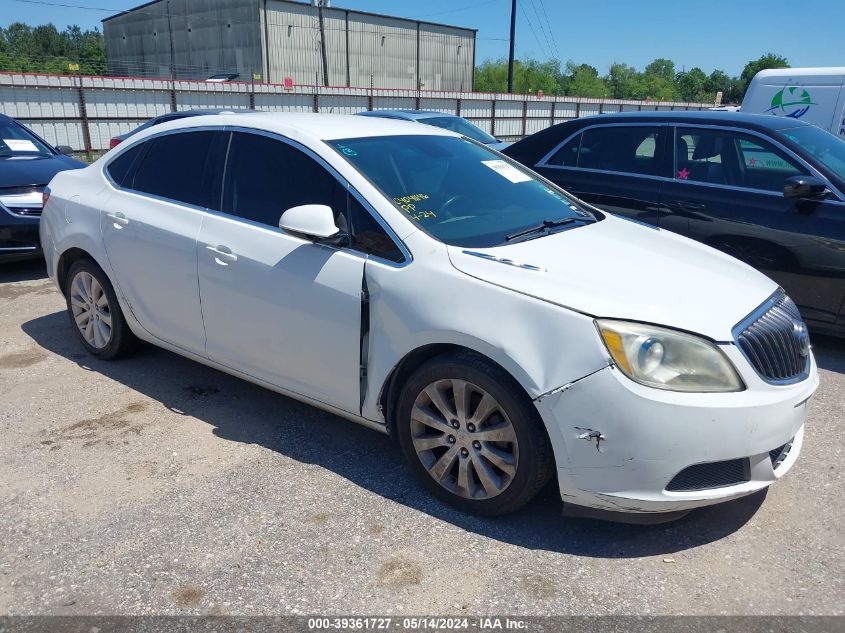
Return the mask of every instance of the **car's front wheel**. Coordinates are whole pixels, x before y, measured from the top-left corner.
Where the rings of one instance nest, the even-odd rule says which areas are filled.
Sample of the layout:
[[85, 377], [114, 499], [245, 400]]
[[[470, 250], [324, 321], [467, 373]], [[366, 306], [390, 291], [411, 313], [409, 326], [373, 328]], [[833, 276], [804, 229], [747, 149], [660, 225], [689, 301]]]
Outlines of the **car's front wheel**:
[[502, 369], [472, 353], [456, 353], [435, 358], [427, 362], [409, 377], [400, 394], [396, 419], [399, 442], [411, 467], [427, 488], [440, 498], [464, 511], [487, 515], [499, 515], [514, 511], [532, 499], [546, 483], [553, 472], [554, 463], [550, 444], [536, 409], [518, 384]]
[[67, 308], [73, 328], [86, 350], [93, 355], [106, 360], [115, 358], [128, 352], [135, 346], [137, 340], [126, 322], [111, 283], [100, 267], [90, 259], [80, 259], [73, 263], [68, 272], [65, 285]]

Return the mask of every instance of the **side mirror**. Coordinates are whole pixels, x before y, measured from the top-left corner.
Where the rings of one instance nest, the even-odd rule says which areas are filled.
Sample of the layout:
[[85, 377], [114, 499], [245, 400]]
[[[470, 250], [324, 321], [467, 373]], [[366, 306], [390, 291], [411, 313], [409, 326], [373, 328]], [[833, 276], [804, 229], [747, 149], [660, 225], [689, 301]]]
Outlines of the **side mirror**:
[[785, 182], [783, 190], [783, 195], [787, 198], [813, 200], [823, 200], [829, 191], [826, 183], [822, 180], [813, 176], [793, 176], [788, 178]]
[[74, 152], [73, 151], [72, 147], [65, 145], [61, 145], [56, 147], [56, 149], [60, 154], [65, 155], [70, 155]]
[[284, 231], [316, 240], [323, 240], [336, 235], [340, 232], [335, 223], [333, 211], [328, 205], [309, 204], [290, 208], [283, 213], [279, 221], [279, 227]]

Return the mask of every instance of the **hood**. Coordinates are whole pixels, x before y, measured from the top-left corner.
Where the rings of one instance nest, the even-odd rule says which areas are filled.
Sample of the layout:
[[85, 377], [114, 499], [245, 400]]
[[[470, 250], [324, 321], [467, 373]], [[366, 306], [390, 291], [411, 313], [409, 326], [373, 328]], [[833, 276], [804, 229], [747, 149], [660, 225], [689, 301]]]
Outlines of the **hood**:
[[36, 185], [47, 185], [55, 174], [65, 170], [82, 168], [86, 166], [83, 162], [64, 155], [57, 155], [48, 157], [18, 158], [0, 158], [0, 188]]
[[745, 264], [716, 250], [670, 232], [607, 215], [604, 220], [548, 236], [511, 245], [483, 249], [448, 246], [448, 253], [453, 266], [466, 274], [503, 287], [593, 316], [647, 322], [697, 333], [718, 341], [731, 341], [733, 327], [767, 299], [777, 288], [777, 284]]

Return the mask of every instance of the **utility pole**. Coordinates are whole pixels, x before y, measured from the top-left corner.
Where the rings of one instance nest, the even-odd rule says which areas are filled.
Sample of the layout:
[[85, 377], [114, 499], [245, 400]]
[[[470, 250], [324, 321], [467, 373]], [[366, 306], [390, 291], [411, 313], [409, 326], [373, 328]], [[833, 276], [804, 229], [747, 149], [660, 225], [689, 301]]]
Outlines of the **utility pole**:
[[512, 6], [510, 26], [510, 43], [509, 50], [508, 73], [508, 85], [507, 89], [508, 93], [513, 93], [514, 56], [515, 46], [515, 36], [516, 18], [517, 0], [512, 0]]
[[323, 75], [323, 85], [328, 87], [329, 83], [327, 61], [327, 57], [324, 25], [323, 8], [324, 0], [316, 0], [318, 12], [321, 51]]

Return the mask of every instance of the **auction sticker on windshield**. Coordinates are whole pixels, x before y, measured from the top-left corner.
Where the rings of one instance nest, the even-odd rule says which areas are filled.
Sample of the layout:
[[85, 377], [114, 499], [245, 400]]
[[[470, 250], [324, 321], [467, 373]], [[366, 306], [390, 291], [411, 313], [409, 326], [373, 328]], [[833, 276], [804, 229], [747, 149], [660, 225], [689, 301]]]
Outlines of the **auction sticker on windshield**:
[[530, 181], [533, 179], [503, 160], [488, 160], [486, 161], [481, 161], [484, 165], [506, 178], [513, 183], [517, 183]]
[[14, 152], [37, 152], [39, 151], [36, 145], [32, 141], [24, 139], [3, 139], [3, 143], [11, 150]]

